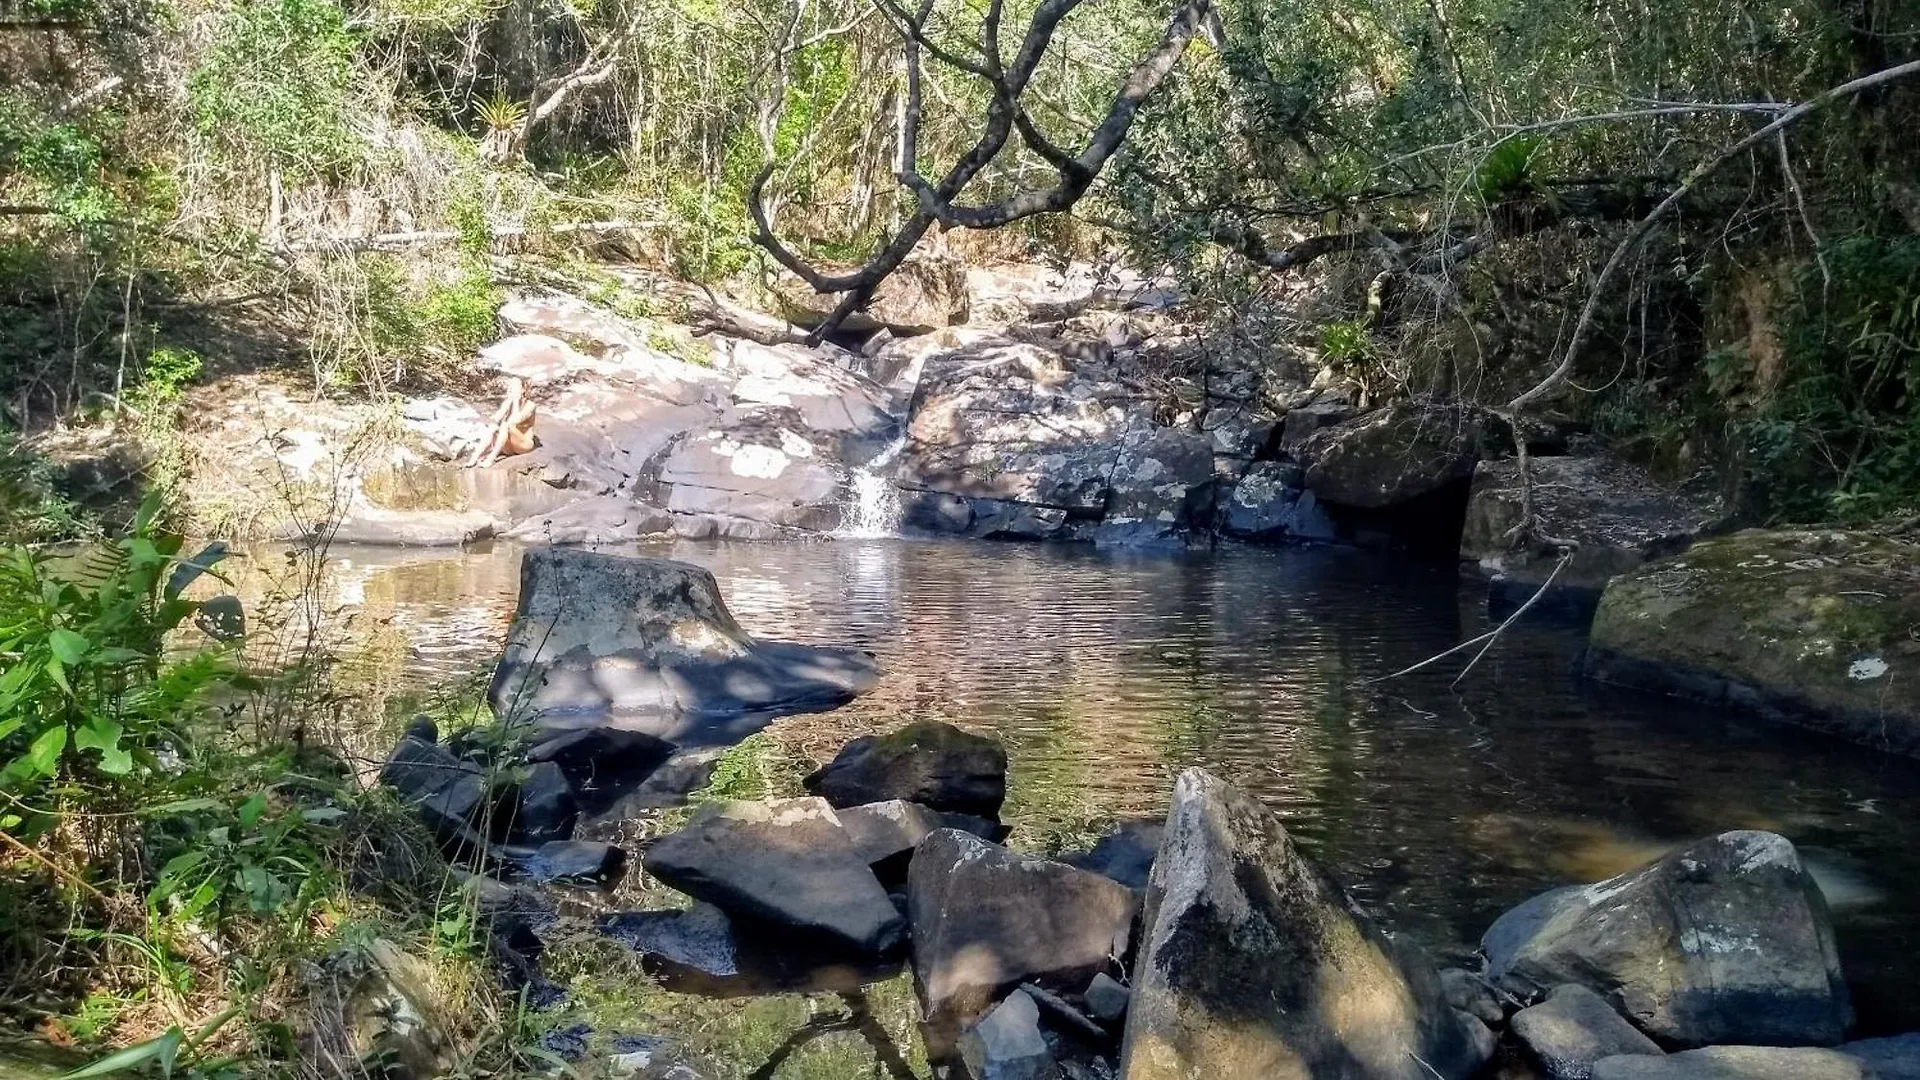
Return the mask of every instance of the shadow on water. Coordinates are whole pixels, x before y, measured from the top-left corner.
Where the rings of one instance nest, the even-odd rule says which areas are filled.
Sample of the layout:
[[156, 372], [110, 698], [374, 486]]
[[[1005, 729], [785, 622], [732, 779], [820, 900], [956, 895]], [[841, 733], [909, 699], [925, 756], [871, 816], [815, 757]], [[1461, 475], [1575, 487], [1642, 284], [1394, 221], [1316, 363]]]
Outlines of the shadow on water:
[[[1442, 569], [1349, 552], [1238, 550], [1173, 558], [1115, 557], [1081, 548], [846, 540], [795, 545], [664, 545], [646, 549], [710, 567], [743, 627], [767, 638], [872, 649], [883, 671], [873, 693], [833, 713], [783, 718], [768, 731], [789, 751], [823, 761], [847, 738], [916, 718], [941, 718], [998, 734], [1014, 762], [1008, 810], [1016, 845], [1047, 850], [1084, 840], [1105, 821], [1161, 813], [1176, 771], [1203, 764], [1257, 796], [1389, 926], [1443, 956], [1462, 956], [1503, 909], [1553, 885], [1608, 877], [1701, 834], [1742, 827], [1778, 830], [1800, 846], [1835, 907], [1843, 956], [1866, 1032], [1920, 1028], [1920, 996], [1909, 992], [1911, 959], [1920, 955], [1920, 911], [1904, 900], [1920, 887], [1920, 764], [1670, 701], [1592, 687], [1572, 678], [1583, 637], [1566, 622], [1532, 621], [1510, 632], [1458, 689], [1448, 686], [1458, 666], [1440, 664], [1387, 683], [1363, 685], [1490, 627], [1483, 588]], [[342, 599], [379, 603], [411, 642], [410, 678], [458, 675], [494, 656], [512, 613], [519, 550], [502, 545], [466, 554], [348, 552]]]

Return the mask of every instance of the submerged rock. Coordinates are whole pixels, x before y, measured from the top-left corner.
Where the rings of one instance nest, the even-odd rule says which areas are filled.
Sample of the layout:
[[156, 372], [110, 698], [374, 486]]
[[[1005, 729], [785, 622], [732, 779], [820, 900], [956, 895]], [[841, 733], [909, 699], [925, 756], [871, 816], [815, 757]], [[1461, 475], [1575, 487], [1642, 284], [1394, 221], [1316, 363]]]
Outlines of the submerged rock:
[[1060, 1076], [1059, 1068], [1039, 1026], [1039, 1012], [1034, 1000], [1021, 990], [1017, 989], [960, 1037], [958, 1048], [971, 1080], [1052, 1080]]
[[1005, 796], [1007, 759], [1004, 749], [995, 741], [938, 721], [919, 721], [882, 736], [865, 736], [848, 741], [830, 763], [809, 775], [802, 781], [807, 791], [822, 796], [837, 809], [898, 799], [917, 803], [939, 811], [996, 819]]
[[1136, 902], [1131, 892], [1114, 881], [1055, 862], [1023, 855], [955, 830], [942, 830], [929, 837], [915, 854], [909, 871], [908, 896], [915, 980], [932, 1047], [981, 1016], [1004, 991], [1028, 980], [1050, 989], [1076, 991], [1115, 957], [1123, 956]]
[[1495, 449], [1486, 414], [1470, 406], [1419, 399], [1398, 401], [1366, 415], [1317, 432], [1302, 447], [1299, 454], [1308, 465], [1304, 483], [1320, 500], [1359, 509], [1384, 509], [1468, 480], [1481, 457], [1491, 456]]
[[1686, 1047], [1717, 1043], [1832, 1044], [1840, 1041], [1852, 1017], [1825, 901], [1788, 841], [1770, 832], [1722, 833], [1639, 869], [1590, 886], [1574, 886], [1543, 894], [1502, 915], [1482, 938], [1489, 976], [1498, 986], [1529, 995], [1566, 983], [1585, 985], [1646, 1033], [1670, 1045]]
[[[607, 724], [639, 730], [676, 742], [726, 742], [762, 725], [772, 714], [822, 709], [841, 704], [869, 688], [875, 674], [871, 653], [757, 641], [738, 626], [725, 606], [711, 573], [699, 567], [667, 559], [622, 557], [568, 549], [534, 549], [523, 555], [519, 606], [488, 694], [496, 714], [556, 727], [586, 727]], [[744, 718], [742, 723], [719, 726], [714, 721]]]
[[1593, 1068], [1592, 1080], [1876, 1080], [1876, 1074], [1861, 1060], [1830, 1050], [1803, 1047], [1789, 1048], [1754, 1046], [1716, 1046], [1664, 1056], [1626, 1055], [1601, 1059]]
[[1448, 1007], [1433, 968], [1402, 954], [1340, 890], [1299, 854], [1277, 819], [1259, 804], [1206, 773], [1190, 768], [1177, 780], [1162, 846], [1148, 886], [1140, 960], [1136, 963], [1120, 1071], [1125, 1080], [1187, 1080], [1194, 1077], [1257, 1077], [1304, 1080], [1335, 1077], [1404, 1080], [1463, 1080], [1482, 1066], [1486, 1047], [1476, 1021]]
[[1566, 985], [1556, 988], [1547, 1001], [1517, 1012], [1512, 1019], [1513, 1034], [1527, 1047], [1552, 1080], [1591, 1080], [1594, 1063], [1603, 1058], [1625, 1054], [1662, 1055], [1660, 1047], [1630, 1024], [1593, 991], [1579, 985]]
[[[1600, 590], [1613, 576], [1633, 570], [1651, 560], [1679, 552], [1720, 524], [1726, 513], [1722, 500], [1713, 491], [1659, 485], [1639, 468], [1607, 456], [1529, 458], [1531, 504], [1538, 532], [1579, 544], [1570, 561], [1555, 580], [1557, 587]], [[1559, 561], [1559, 553], [1537, 543], [1515, 550], [1505, 537], [1520, 520], [1523, 495], [1517, 459], [1480, 462], [1474, 473], [1460, 549], [1461, 559], [1476, 562], [1482, 570], [1528, 586], [1542, 584]]]
[[1860, 532], [1752, 530], [1696, 543], [1689, 551], [1614, 579], [1595, 614], [1586, 671], [1600, 680], [1658, 689], [1810, 726], [1895, 752], [1920, 754], [1920, 643], [1910, 631], [1920, 623], [1920, 547]]
[[881, 955], [902, 945], [907, 925], [841, 826], [831, 807], [818, 797], [753, 802], [706, 803], [680, 831], [657, 839], [644, 856], [647, 871], [667, 884], [728, 912], [783, 926], [822, 941], [867, 954]]
[[550, 764], [559, 770], [575, 800], [587, 813], [598, 813], [632, 789], [652, 777], [675, 753], [674, 744], [642, 732], [610, 728], [588, 728], [551, 732], [532, 744], [524, 757], [536, 767]]

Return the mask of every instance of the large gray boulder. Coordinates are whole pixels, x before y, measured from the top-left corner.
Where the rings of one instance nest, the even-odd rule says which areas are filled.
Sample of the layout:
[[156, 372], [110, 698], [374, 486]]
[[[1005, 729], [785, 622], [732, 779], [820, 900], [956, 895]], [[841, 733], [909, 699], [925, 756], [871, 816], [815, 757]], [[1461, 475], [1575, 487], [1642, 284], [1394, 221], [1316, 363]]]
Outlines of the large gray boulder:
[[817, 710], [839, 705], [867, 689], [875, 676], [871, 653], [758, 641], [739, 627], [724, 605], [712, 574], [700, 567], [667, 559], [623, 557], [570, 549], [534, 549], [523, 555], [519, 603], [507, 643], [488, 692], [497, 716], [532, 719], [549, 727], [613, 726], [641, 730], [672, 741], [731, 741], [779, 713]]
[[905, 488], [1084, 512], [1103, 511], [1133, 393], [1096, 371], [1079, 369], [1059, 355], [1034, 345], [1001, 341], [928, 357], [912, 400], [907, 427], [908, 442], [896, 468], [895, 479]]
[[1601, 997], [1585, 987], [1570, 984], [1557, 988], [1546, 1001], [1517, 1012], [1511, 1019], [1513, 1033], [1544, 1068], [1551, 1080], [1591, 1080], [1594, 1063], [1603, 1058], [1625, 1054], [1660, 1055], [1660, 1047], [1620, 1016]]
[[1219, 528], [1223, 533], [1237, 538], [1256, 541], [1297, 540], [1334, 540], [1338, 535], [1336, 527], [1312, 492], [1304, 489], [1304, 472], [1297, 464], [1278, 462], [1256, 462], [1227, 490], [1220, 503]]
[[1808, 1047], [1785, 1048], [1758, 1046], [1716, 1046], [1664, 1056], [1627, 1055], [1604, 1058], [1594, 1065], [1592, 1080], [1878, 1080], [1877, 1074], [1864, 1061], [1835, 1051]]
[[1307, 466], [1305, 486], [1324, 502], [1362, 509], [1385, 509], [1470, 479], [1478, 461], [1493, 454], [1495, 445], [1487, 414], [1471, 406], [1409, 398], [1313, 434], [1298, 453]]
[[[1537, 533], [1578, 543], [1571, 560], [1555, 580], [1558, 586], [1599, 590], [1614, 576], [1687, 548], [1694, 540], [1718, 527], [1725, 517], [1724, 502], [1710, 488], [1659, 485], [1642, 469], [1603, 454], [1586, 457], [1530, 457], [1531, 505]], [[1482, 461], [1475, 467], [1460, 548], [1461, 560], [1476, 562], [1482, 570], [1529, 586], [1542, 584], [1559, 561], [1559, 552], [1535, 539], [1517, 546], [1506, 537], [1521, 519], [1524, 495], [1518, 459]]]
[[1698, 542], [1681, 555], [1655, 562], [1613, 579], [1595, 614], [1586, 671], [1600, 679], [1743, 708], [1847, 737], [1881, 749], [1920, 755], [1920, 644], [1910, 630], [1920, 623], [1920, 546], [1860, 532], [1750, 530]]
[[931, 1043], [936, 1049], [986, 1012], [1000, 994], [1026, 981], [1056, 990], [1077, 991], [1114, 958], [1124, 954], [1136, 903], [1132, 891], [1107, 878], [1043, 859], [1022, 855], [957, 830], [941, 830], [929, 836], [915, 853], [909, 870], [908, 897], [914, 976]]
[[802, 780], [807, 791], [825, 797], [834, 807], [843, 808], [898, 799], [918, 803], [934, 810], [996, 819], [1006, 793], [1007, 755], [998, 742], [939, 721], [917, 721], [885, 735], [858, 737], [846, 743], [832, 761]]
[[1719, 1043], [1830, 1045], [1841, 1040], [1852, 1016], [1825, 901], [1788, 840], [1771, 833], [1741, 830], [1712, 837], [1637, 870], [1593, 885], [1568, 887], [1543, 894], [1500, 916], [1482, 939], [1488, 974], [1498, 987], [1529, 995], [1569, 982], [1587, 986], [1647, 1034], [1669, 1045], [1691, 1047]]
[[645, 854], [645, 869], [659, 880], [731, 914], [794, 929], [804, 935], [875, 956], [902, 945], [907, 925], [825, 801], [809, 797], [758, 802], [717, 802], [705, 804], [682, 830], [657, 839]]
[[727, 423], [684, 440], [663, 462], [659, 480], [670, 487], [667, 509], [679, 514], [702, 514], [743, 519], [820, 532], [830, 531], [840, 523], [846, 498], [846, 470], [836, 463], [830, 441], [813, 436], [791, 409], [774, 409], [736, 415]]
[[1181, 545], [1191, 528], [1210, 524], [1216, 482], [1210, 437], [1169, 428], [1144, 427], [1131, 430], [1123, 439], [1108, 483], [1111, 491], [1105, 516], [1093, 535], [1097, 545], [1115, 547], [1160, 547]]
[[1197, 1077], [1260, 1077], [1278, 1080], [1433, 1080], [1462, 1080], [1483, 1065], [1486, 1051], [1477, 1021], [1448, 1007], [1435, 970], [1401, 951], [1337, 887], [1299, 854], [1279, 821], [1266, 808], [1203, 771], [1189, 769], [1177, 780], [1162, 846], [1148, 883], [1141, 953], [1135, 968], [1120, 1071], [1125, 1080], [1186, 1080]]

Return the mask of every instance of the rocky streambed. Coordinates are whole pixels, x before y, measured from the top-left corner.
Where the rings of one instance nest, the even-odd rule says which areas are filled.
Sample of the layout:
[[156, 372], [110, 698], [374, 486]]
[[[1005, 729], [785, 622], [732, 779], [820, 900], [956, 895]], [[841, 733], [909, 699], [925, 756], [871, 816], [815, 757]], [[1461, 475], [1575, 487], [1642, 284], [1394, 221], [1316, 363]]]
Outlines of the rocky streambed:
[[[386, 774], [455, 847], [484, 853], [501, 881], [482, 889], [503, 970], [539, 1000], [561, 993], [539, 974], [540, 941], [561, 916], [533, 883], [570, 871], [584, 881], [643, 873], [685, 895], [685, 904], [598, 914], [596, 928], [638, 951], [669, 984], [710, 995], [827, 989], [847, 994], [903, 968], [912, 975], [926, 1056], [950, 1076], [1348, 1076], [1759, 1077], [1912, 1075], [1916, 1039], [1844, 1044], [1854, 1016], [1825, 896], [1791, 842], [1759, 829], [1714, 834], [1612, 879], [1544, 894], [1493, 920], [1469, 966], [1442, 970], [1319, 867], [1268, 808], [1205, 770], [1178, 774], [1164, 819], [1117, 831], [1086, 852], [1044, 857], [1002, 847], [1008, 758], [997, 742], [929, 721], [847, 743], [806, 780], [809, 797], [755, 802], [709, 801], [678, 826], [631, 850], [570, 839], [576, 822], [593, 813], [631, 814], [697, 784], [703, 745], [736, 737], [749, 705], [825, 706], [812, 686], [793, 698], [751, 658], [769, 646], [737, 630], [706, 575], [677, 563], [541, 550], [528, 556], [529, 580], [561, 570], [594, 601], [558, 612], [526, 593], [514, 637], [555, 643], [549, 652], [521, 649], [506, 681], [554, 678], [548, 697], [519, 712], [516, 740], [444, 746], [414, 731]], [[675, 697], [672, 708], [613, 706], [583, 686], [702, 687], [712, 672], [757, 671], [754, 701]], [[638, 1075], [712, 1076], [709, 1066], [664, 1032], [645, 1031], [647, 1052], [623, 1055]], [[853, 654], [773, 645], [766, 656], [838, 672]], [[424, 756], [438, 769], [407, 773]]]

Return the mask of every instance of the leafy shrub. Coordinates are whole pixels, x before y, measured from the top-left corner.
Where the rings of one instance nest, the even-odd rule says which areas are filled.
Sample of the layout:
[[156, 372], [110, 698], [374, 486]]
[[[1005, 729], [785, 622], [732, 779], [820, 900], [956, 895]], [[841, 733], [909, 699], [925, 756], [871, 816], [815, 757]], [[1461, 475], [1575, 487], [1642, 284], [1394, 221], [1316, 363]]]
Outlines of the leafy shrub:
[[189, 104], [196, 126], [238, 162], [258, 153], [291, 176], [325, 175], [339, 171], [358, 157], [358, 145], [347, 122], [355, 40], [340, 6], [332, 0], [241, 0], [226, 12], [218, 39], [187, 80]]

